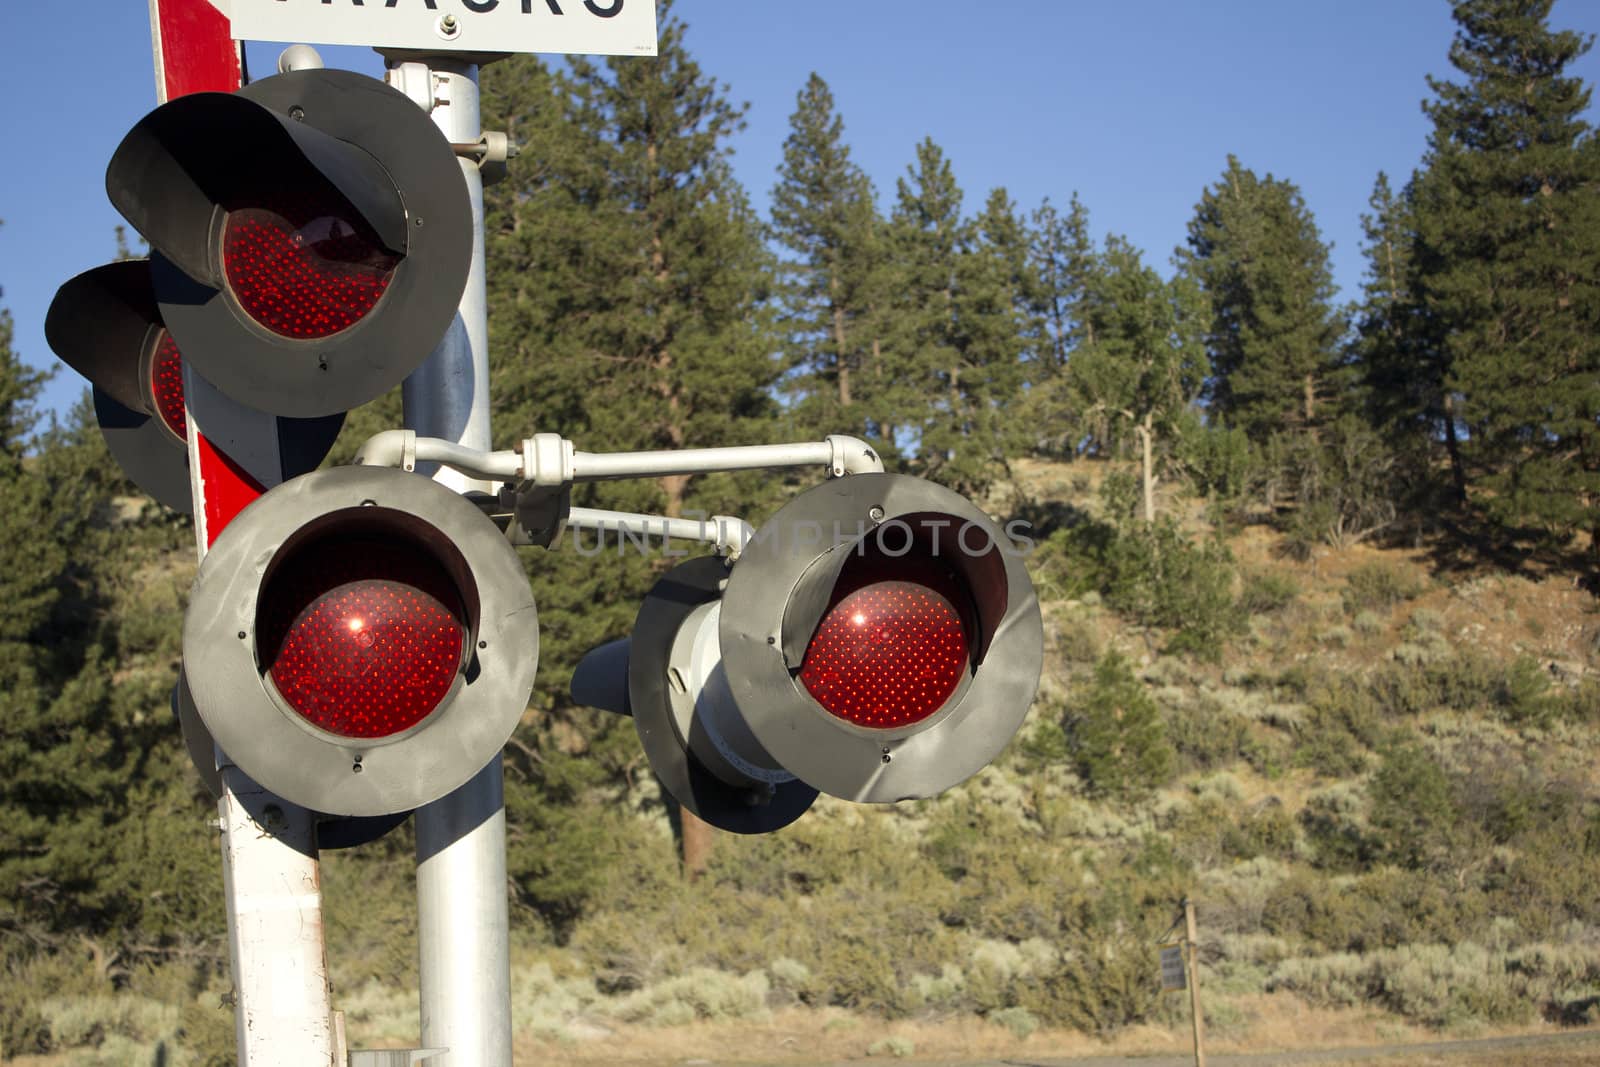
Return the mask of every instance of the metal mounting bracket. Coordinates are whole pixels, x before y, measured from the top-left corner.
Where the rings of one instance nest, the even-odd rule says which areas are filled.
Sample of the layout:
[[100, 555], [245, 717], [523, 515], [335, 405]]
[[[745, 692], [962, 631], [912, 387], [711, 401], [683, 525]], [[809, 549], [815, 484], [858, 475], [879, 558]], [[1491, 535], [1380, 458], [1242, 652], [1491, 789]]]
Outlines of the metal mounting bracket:
[[488, 186], [503, 180], [507, 175], [507, 161], [520, 153], [520, 146], [510, 142], [506, 133], [497, 131], [485, 131], [478, 142], [452, 143], [452, 147], [458, 157], [473, 160], [478, 166], [483, 185]]

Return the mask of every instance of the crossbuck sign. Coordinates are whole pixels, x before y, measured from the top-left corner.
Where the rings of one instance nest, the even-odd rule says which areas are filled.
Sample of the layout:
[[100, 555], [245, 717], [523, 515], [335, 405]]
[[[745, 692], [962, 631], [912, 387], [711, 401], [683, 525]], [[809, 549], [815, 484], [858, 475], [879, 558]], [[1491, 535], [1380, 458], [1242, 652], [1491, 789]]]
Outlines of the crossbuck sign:
[[366, 46], [381, 48], [484, 53], [566, 53], [640, 55], [656, 55], [655, 0], [211, 0], [231, 19], [233, 36], [238, 39]]

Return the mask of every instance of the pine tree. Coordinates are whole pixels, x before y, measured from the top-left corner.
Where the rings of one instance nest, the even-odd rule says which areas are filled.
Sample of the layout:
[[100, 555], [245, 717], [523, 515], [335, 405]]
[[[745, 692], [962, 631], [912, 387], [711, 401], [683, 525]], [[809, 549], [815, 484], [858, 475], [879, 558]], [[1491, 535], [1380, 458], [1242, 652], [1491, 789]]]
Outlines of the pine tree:
[[[1476, 499], [1495, 520], [1512, 527], [1536, 525], [1565, 535], [1581, 530], [1600, 533], [1600, 199], [1600, 142], [1584, 117], [1591, 92], [1566, 69], [1589, 50], [1593, 38], [1548, 27], [1551, 0], [1460, 0], [1453, 11], [1458, 28], [1449, 59], [1464, 81], [1429, 80], [1435, 98], [1423, 106], [1434, 124], [1423, 169], [1415, 184], [1418, 300], [1435, 327], [1428, 335], [1446, 398], [1460, 409], [1447, 412], [1446, 430], [1459, 418], [1466, 430], [1461, 446]], [[1593, 552], [1600, 561], [1600, 535], [1593, 537]]]
[[143, 573], [143, 567], [189, 541], [183, 525], [157, 513], [151, 504], [136, 518], [117, 518], [112, 493], [126, 490], [107, 454], [86, 399], [65, 424], [40, 430], [34, 404], [46, 375], [28, 369], [11, 347], [11, 317], [0, 310], [0, 515], [7, 528], [0, 584], [0, 959], [19, 946], [89, 945], [102, 977], [125, 968], [132, 953], [149, 959], [202, 940], [221, 925], [214, 885], [205, 874], [216, 869], [203, 810], [167, 699], [175, 677], [185, 574], [165, 582]]
[[780, 265], [781, 321], [789, 372], [788, 389], [797, 397], [796, 425], [812, 433], [852, 433], [871, 438], [876, 436], [873, 390], [881, 376], [874, 376], [875, 329], [874, 310], [883, 303], [881, 229], [871, 182], [852, 160], [830, 89], [814, 72], [798, 95], [772, 200], [772, 234], [794, 257]]
[[1161, 711], [1134, 673], [1127, 659], [1111, 650], [1096, 665], [1091, 682], [1070, 709], [1064, 727], [1078, 773], [1094, 794], [1128, 800], [1142, 798], [1166, 782], [1172, 772], [1175, 754], [1166, 736]]
[[1024, 406], [1025, 420], [1034, 428], [1036, 448], [1047, 454], [1070, 455], [1076, 451], [1082, 435], [1081, 414], [1066, 370], [1074, 350], [1094, 337], [1084, 314], [1088, 278], [1095, 269], [1097, 253], [1089, 233], [1087, 210], [1074, 192], [1065, 216], [1046, 199], [1031, 217], [1029, 258], [1037, 292], [1031, 311], [1041, 325], [1042, 338], [1027, 373], [1027, 395]]
[[983, 210], [971, 224], [968, 243], [957, 256], [953, 340], [960, 357], [952, 391], [957, 407], [950, 418], [935, 421], [923, 441], [950, 455], [943, 474], [945, 482], [977, 493], [1008, 470], [1009, 461], [1028, 444], [1027, 427], [1011, 413], [1022, 397], [1026, 368], [1037, 360], [1042, 345], [1041, 320], [1032, 312], [1038, 301], [1039, 284], [1028, 257], [1029, 233], [1005, 189], [991, 190]]
[[[531, 60], [510, 60], [486, 74], [487, 122], [500, 123], [527, 144], [508, 181], [490, 191], [491, 316], [498, 434], [509, 439], [554, 429], [594, 450], [682, 448], [742, 443], [771, 436], [771, 388], [779, 371], [763, 308], [772, 268], [757, 221], [727, 165], [728, 138], [741, 126], [743, 113], [697, 65], [684, 46], [685, 26], [662, 4], [657, 57], [571, 58], [568, 74], [556, 74]], [[542, 633], [540, 682], [534, 700], [551, 709], [568, 709], [564, 688], [578, 654], [627, 630], [640, 599], [663, 562], [612, 547], [598, 554], [578, 555], [571, 537], [530, 564], [542, 617], [562, 620]], [[746, 513], [762, 492], [749, 478], [671, 476], [654, 483], [626, 482], [582, 488], [575, 502], [652, 513]], [[587, 740], [591, 769], [620, 776], [637, 750], [628, 724], [566, 710]], [[533, 794], [508, 780], [508, 805], [539, 821], [555, 819], [533, 793], [559, 797], [529, 746], [513, 763]], [[692, 873], [704, 864], [704, 836], [685, 833], [685, 864]], [[530, 881], [543, 878], [538, 857], [524, 849], [524, 873]], [[584, 827], [566, 823], [576, 840]]]
[[897, 183], [897, 200], [887, 229], [893, 264], [892, 293], [885, 328], [886, 410], [915, 453], [918, 472], [968, 494], [979, 493], [1004, 473], [1015, 444], [1006, 426], [1005, 406], [1020, 399], [1023, 355], [1028, 327], [1018, 310], [1027, 300], [1025, 240], [1008, 197], [997, 191], [979, 222], [961, 217], [962, 194], [944, 152], [929, 138], [917, 145], [915, 163]]
[[1327, 249], [1296, 185], [1269, 175], [1262, 179], [1231, 155], [1221, 181], [1204, 192], [1188, 228], [1188, 250], [1178, 254], [1210, 298], [1213, 318], [1207, 341], [1212, 369], [1210, 396], [1212, 413], [1260, 440], [1281, 432], [1301, 435], [1315, 432], [1339, 399], [1339, 321], [1331, 302], [1334, 290]]
[[1155, 488], [1175, 452], [1177, 437], [1186, 415], [1198, 399], [1207, 374], [1203, 335], [1209, 308], [1195, 283], [1181, 273], [1168, 283], [1143, 264], [1139, 251], [1123, 238], [1111, 236], [1088, 278], [1080, 320], [1085, 339], [1076, 349], [1066, 374], [1090, 440], [1104, 454], [1118, 454], [1130, 439], [1135, 446], [1140, 477], [1143, 518], [1155, 521]]
[[1037, 313], [1045, 320], [1045, 333], [1049, 340], [1046, 363], [1055, 371], [1065, 367], [1072, 350], [1080, 343], [1093, 340], [1092, 327], [1085, 321], [1082, 311], [1088, 279], [1095, 267], [1097, 253], [1090, 235], [1087, 209], [1073, 192], [1066, 216], [1061, 215], [1047, 199], [1032, 215], [1030, 256], [1039, 286]]
[[916, 161], [897, 182], [897, 197], [886, 229], [892, 274], [884, 333], [884, 404], [889, 417], [888, 437], [912, 446], [920, 472], [934, 476], [950, 457], [934, 454], [921, 442], [926, 426], [938, 417], [954, 417], [959, 410], [959, 357], [954, 336], [956, 257], [967, 241], [968, 226], [961, 217], [962, 195], [943, 151], [928, 137], [916, 147]]
[[1402, 459], [1397, 469], [1411, 508], [1427, 509], [1437, 481], [1438, 453], [1443, 448], [1457, 502], [1464, 498], [1465, 486], [1453, 396], [1445, 386], [1439, 322], [1420, 305], [1416, 274], [1415, 186], [1413, 182], [1396, 195], [1385, 174], [1378, 174], [1369, 203], [1372, 212], [1362, 216], [1367, 273], [1348, 354], [1359, 383], [1361, 415], [1380, 433], [1394, 455]]

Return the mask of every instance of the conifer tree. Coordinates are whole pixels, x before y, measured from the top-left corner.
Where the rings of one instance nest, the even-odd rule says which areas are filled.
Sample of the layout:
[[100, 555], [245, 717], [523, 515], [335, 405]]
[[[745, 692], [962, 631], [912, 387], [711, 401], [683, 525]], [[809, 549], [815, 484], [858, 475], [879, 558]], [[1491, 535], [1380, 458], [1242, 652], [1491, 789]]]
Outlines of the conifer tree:
[[1066, 371], [1075, 348], [1094, 338], [1084, 314], [1088, 278], [1095, 268], [1096, 250], [1089, 233], [1088, 211], [1074, 192], [1064, 215], [1047, 199], [1031, 215], [1029, 259], [1038, 292], [1031, 311], [1040, 325], [1041, 337], [1027, 374], [1026, 421], [1034, 428], [1036, 447], [1048, 454], [1071, 455], [1081, 440], [1081, 414]]
[[1175, 754], [1166, 736], [1161, 711], [1135, 675], [1127, 659], [1113, 649], [1097, 662], [1091, 680], [1070, 708], [1064, 725], [1076, 770], [1094, 794], [1128, 800], [1144, 797], [1166, 782], [1172, 772]]
[[852, 160], [843, 136], [844, 126], [826, 82], [813, 72], [798, 96], [772, 197], [772, 233], [793, 256], [780, 265], [781, 330], [787, 357], [790, 390], [798, 397], [797, 425], [813, 433], [856, 433], [870, 438], [876, 436], [874, 409], [874, 351], [878, 348], [873, 311], [882, 304], [882, 233], [871, 182]]
[[892, 414], [890, 436], [904, 436], [917, 455], [921, 472], [933, 474], [950, 457], [930, 454], [920, 441], [925, 427], [942, 412], [953, 418], [959, 410], [959, 357], [954, 336], [956, 258], [967, 239], [968, 226], [961, 217], [962, 195], [943, 151], [928, 137], [916, 147], [916, 161], [897, 182], [897, 196], [886, 231], [892, 266], [891, 299], [884, 332], [885, 406]]
[[1269, 175], [1262, 179], [1231, 155], [1221, 180], [1204, 192], [1188, 228], [1188, 249], [1178, 254], [1210, 298], [1213, 313], [1208, 345], [1213, 377], [1209, 388], [1213, 414], [1260, 440], [1281, 432], [1308, 434], [1327, 418], [1337, 395], [1339, 321], [1331, 302], [1334, 290], [1327, 249], [1296, 185]]
[[897, 183], [897, 200], [888, 228], [893, 267], [893, 300], [885, 329], [885, 369], [892, 383], [885, 399], [897, 425], [915, 449], [917, 471], [969, 494], [980, 492], [1004, 472], [1012, 448], [1004, 424], [1004, 406], [1020, 397], [1025, 328], [1018, 315], [1019, 300], [1024, 298], [1017, 273], [1026, 268], [1021, 237], [1009, 199], [1000, 192], [979, 224], [961, 217], [962, 194], [944, 152], [929, 138], [917, 145], [915, 163]]
[[[522, 58], [491, 67], [485, 79], [486, 115], [527, 144], [508, 181], [491, 190], [489, 216], [497, 433], [511, 439], [539, 430], [556, 430], [595, 450], [697, 447], [742, 443], [769, 435], [776, 363], [763, 306], [771, 271], [758, 223], [727, 165], [728, 139], [741, 125], [743, 112], [687, 53], [684, 24], [662, 4], [657, 57], [572, 58], [564, 75]], [[542, 632], [539, 703], [566, 708], [565, 683], [578, 654], [628, 630], [640, 598], [663, 563], [613, 545], [600, 553], [587, 536], [569, 538], [529, 566], [542, 615], [563, 622]], [[624, 481], [578, 492], [579, 502], [648, 513], [748, 513], [761, 494], [748, 479], [672, 476], [653, 484]], [[574, 712], [586, 737], [591, 772], [618, 774], [637, 753], [630, 726]], [[685, 817], [685, 867], [693, 873], [706, 861], [706, 827]], [[553, 824], [554, 814], [508, 780], [508, 806], [526, 805], [527, 822]], [[557, 789], [531, 757], [523, 770], [550, 796], [575, 792], [569, 783]], [[542, 877], [538, 850], [523, 850], [528, 878]], [[586, 827], [568, 818], [562, 831], [581, 838]]]
[[1077, 344], [1093, 339], [1092, 328], [1081, 313], [1088, 279], [1095, 267], [1097, 253], [1090, 235], [1087, 209], [1074, 191], [1070, 199], [1067, 213], [1063, 216], [1047, 199], [1032, 215], [1030, 256], [1039, 287], [1039, 296], [1036, 313], [1044, 319], [1044, 332], [1048, 339], [1046, 364], [1055, 371], [1064, 367]]
[[220, 924], [203, 811], [166, 699], [175, 678], [182, 579], [173, 579], [169, 594], [129, 580], [142, 563], [188, 539], [181, 525], [159, 516], [125, 519], [109, 530], [113, 492], [123, 488], [85, 400], [65, 424], [40, 431], [35, 402], [46, 374], [29, 369], [13, 349], [11, 316], [0, 309], [0, 515], [6, 527], [0, 571], [0, 959], [19, 945], [88, 946], [102, 978], [126, 966], [131, 951], [150, 959], [177, 946], [191, 946]]
[[1176, 448], [1175, 438], [1203, 388], [1207, 370], [1203, 339], [1209, 308], [1194, 281], [1181, 273], [1168, 283], [1143, 264], [1138, 250], [1120, 236], [1110, 236], [1087, 283], [1080, 320], [1085, 339], [1076, 349], [1066, 372], [1087, 433], [1104, 454], [1117, 454], [1130, 440], [1135, 446], [1140, 479], [1143, 517], [1147, 523], [1155, 520], [1155, 489]]
[[[570, 62], [584, 126], [603, 131], [602, 164], [609, 210], [612, 299], [597, 320], [586, 325], [602, 357], [597, 378], [587, 398], [590, 420], [605, 425], [613, 447], [674, 448], [732, 444], [752, 439], [771, 424], [767, 390], [777, 376], [762, 311], [771, 265], [761, 240], [760, 227], [727, 164], [728, 138], [743, 125], [744, 106], [729, 102], [724, 87], [706, 76], [684, 47], [685, 26], [663, 2], [657, 57], [609, 57], [604, 68], [581, 58]], [[660, 479], [661, 506], [669, 516], [683, 513], [690, 477], [676, 475]]]
[[[486, 94], [495, 113], [530, 143], [509, 181], [493, 191], [491, 252], [497, 259], [491, 300], [499, 322], [496, 400], [519, 424], [501, 430], [523, 436], [535, 420], [588, 440], [603, 430], [599, 448], [664, 448], [735, 443], [765, 428], [771, 412], [766, 390], [776, 378], [762, 307], [771, 270], [757, 223], [727, 165], [728, 139], [742, 124], [743, 108], [727, 101], [724, 87], [705, 76], [684, 45], [685, 27], [663, 4], [658, 57], [572, 58], [569, 75], [556, 75], [533, 61], [510, 61], [492, 68]], [[628, 502], [645, 510], [683, 511], [690, 479], [677, 475]]]
[[1456, 501], [1464, 499], [1465, 485], [1454, 396], [1445, 386], [1439, 321], [1421, 306], [1417, 287], [1414, 182], [1396, 194], [1381, 171], [1368, 202], [1372, 212], [1362, 216], [1367, 274], [1348, 352], [1359, 383], [1361, 415], [1378, 431], [1399, 461], [1399, 478], [1406, 485], [1405, 494], [1413, 507], [1425, 509], [1437, 479], [1438, 451], [1443, 448]]
[[953, 393], [959, 406], [953, 417], [932, 424], [932, 447], [947, 449], [951, 455], [944, 478], [977, 492], [1006, 470], [1010, 459], [1027, 445], [1031, 436], [1024, 422], [1013, 417], [1012, 408], [1022, 397], [1026, 368], [1037, 361], [1043, 341], [1040, 318], [1035, 314], [1040, 286], [1028, 256], [1029, 234], [1006, 190], [992, 189], [982, 212], [972, 221], [967, 244], [958, 255], [954, 310], [954, 341], [960, 357]]
[[[1549, 27], [1550, 0], [1458, 0], [1454, 12], [1457, 30], [1449, 58], [1462, 80], [1429, 79], [1435, 98], [1423, 105], [1433, 124], [1423, 170], [1416, 181], [1417, 283], [1420, 303], [1436, 328], [1427, 335], [1436, 347], [1430, 359], [1466, 430], [1462, 444], [1475, 495], [1492, 517], [1509, 526], [1537, 525], [1559, 533], [1600, 532], [1600, 198], [1600, 142], [1585, 117], [1591, 91], [1567, 69], [1592, 46], [1592, 37]], [[1592, 543], [1600, 561], [1600, 535]]]

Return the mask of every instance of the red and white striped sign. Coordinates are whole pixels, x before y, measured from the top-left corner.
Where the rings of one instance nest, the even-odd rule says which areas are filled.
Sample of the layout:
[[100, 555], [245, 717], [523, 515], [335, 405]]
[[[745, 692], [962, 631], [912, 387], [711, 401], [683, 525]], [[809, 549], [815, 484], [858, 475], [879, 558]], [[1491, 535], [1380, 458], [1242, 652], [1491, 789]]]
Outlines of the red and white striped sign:
[[[185, 394], [188, 411], [190, 463], [198, 551], [202, 556], [229, 521], [281, 477], [276, 419], [232, 402], [186, 368]], [[152, 36], [158, 104], [192, 92], [233, 92], [243, 84], [242, 46], [233, 37], [228, 19], [208, 0], [150, 0]]]

